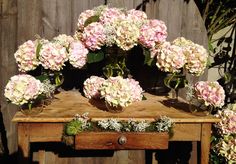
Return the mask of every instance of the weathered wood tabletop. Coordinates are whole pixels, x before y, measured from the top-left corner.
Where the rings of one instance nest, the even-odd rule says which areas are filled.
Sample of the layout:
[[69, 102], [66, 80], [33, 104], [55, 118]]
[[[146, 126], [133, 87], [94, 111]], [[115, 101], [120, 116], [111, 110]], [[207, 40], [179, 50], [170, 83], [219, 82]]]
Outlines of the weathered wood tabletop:
[[161, 116], [167, 116], [171, 118], [175, 122], [218, 122], [219, 120], [212, 116], [201, 116], [192, 114], [188, 109], [188, 104], [182, 102], [172, 104], [168, 102], [168, 98], [167, 97], [152, 95], [148, 93], [145, 93], [145, 97], [148, 99], [138, 102], [136, 102], [125, 108], [124, 112], [118, 113], [113, 113], [106, 111], [105, 105], [102, 101], [98, 100], [98, 101], [93, 100], [91, 101], [84, 97], [77, 91], [66, 91], [59, 94], [55, 95], [55, 98], [50, 105], [46, 106], [42, 113], [34, 116], [26, 116], [20, 112], [15, 115], [13, 119], [14, 122], [67, 122], [71, 120], [76, 114], [82, 114], [86, 112], [89, 112], [89, 117], [95, 120], [97, 119], [110, 118], [116, 118], [124, 120], [131, 118], [138, 119], [153, 120]]

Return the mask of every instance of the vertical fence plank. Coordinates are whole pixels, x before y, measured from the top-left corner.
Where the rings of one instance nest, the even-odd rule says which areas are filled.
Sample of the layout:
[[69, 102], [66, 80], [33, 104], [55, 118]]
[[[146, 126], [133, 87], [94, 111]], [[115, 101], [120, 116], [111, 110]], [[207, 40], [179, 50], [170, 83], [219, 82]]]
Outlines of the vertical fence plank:
[[16, 70], [16, 65], [14, 57], [14, 53], [16, 49], [16, 30], [17, 24], [16, 26], [17, 16], [17, 10], [16, 6], [17, 4], [15, 0], [0, 0], [1, 9], [0, 14], [0, 90], [1, 96], [0, 94], [1, 111], [3, 116], [3, 120], [0, 121], [4, 123], [4, 125], [0, 127], [5, 127], [5, 129], [1, 129], [1, 132], [6, 131], [7, 133], [7, 143], [3, 143], [8, 145], [8, 149], [10, 154], [14, 153], [15, 152], [17, 148], [17, 144], [16, 139], [17, 137], [16, 132], [16, 128], [15, 124], [12, 123], [11, 120], [16, 111], [16, 106], [12, 105], [8, 105], [3, 95], [4, 93], [4, 88], [7, 82], [11, 76], [15, 74]]

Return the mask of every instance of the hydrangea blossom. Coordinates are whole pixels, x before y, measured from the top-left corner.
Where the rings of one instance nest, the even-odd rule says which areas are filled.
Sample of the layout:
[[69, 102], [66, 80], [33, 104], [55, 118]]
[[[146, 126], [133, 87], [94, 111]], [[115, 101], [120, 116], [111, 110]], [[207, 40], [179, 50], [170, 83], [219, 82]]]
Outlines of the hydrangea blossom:
[[139, 43], [143, 45], [144, 47], [148, 48], [152, 48], [158, 43], [164, 42], [166, 40], [167, 36], [167, 28], [164, 22], [159, 20], [155, 20], [157, 19], [153, 20], [148, 20], [145, 24], [141, 26], [140, 30]]
[[74, 41], [74, 38], [70, 36], [63, 34], [61, 34], [53, 38], [53, 41], [60, 44], [61, 45], [67, 48], [68, 48], [70, 44]]
[[105, 44], [106, 38], [104, 27], [101, 23], [97, 22], [93, 22], [84, 28], [84, 32], [82, 34], [82, 41], [88, 49], [89, 49], [93, 51], [100, 49], [101, 49], [101, 45], [102, 46]]
[[190, 40], [187, 39], [183, 37], [177, 37], [176, 39], [172, 41], [172, 44], [175, 45], [182, 47], [186, 47], [194, 45], [194, 43]]
[[34, 100], [41, 94], [43, 93], [43, 84], [38, 80], [33, 77], [33, 76], [25, 74], [19, 74], [21, 75], [16, 75], [11, 77], [5, 88], [5, 91], [4, 96], [14, 104], [18, 105], [22, 105], [28, 103], [29, 103]]
[[177, 72], [185, 65], [186, 59], [181, 48], [177, 46], [173, 45], [172, 46], [169, 42], [165, 42], [159, 46], [159, 50], [158, 50], [156, 58], [157, 58], [157, 62], [156, 64], [159, 69], [166, 72]]
[[147, 21], [147, 16], [145, 12], [138, 10], [132, 9], [127, 11], [127, 16], [126, 16], [129, 21], [130, 19], [132, 23], [134, 23], [140, 27]]
[[118, 77], [111, 77], [106, 80], [102, 85], [100, 89], [101, 97], [105, 99], [106, 102], [110, 105], [116, 107], [118, 106], [125, 107], [132, 103], [132, 95], [129, 83], [124, 79], [120, 76], [116, 76]]
[[196, 83], [194, 88], [196, 96], [198, 100], [202, 100], [206, 106], [221, 107], [224, 105], [225, 96], [225, 92], [223, 88], [219, 83], [215, 81], [215, 82], [204, 81], [200, 81]]
[[186, 68], [188, 71], [188, 72], [197, 76], [200, 76], [204, 71], [207, 65], [208, 55], [208, 53], [206, 49], [202, 46], [197, 44], [192, 44], [194, 45], [189, 46], [184, 49], [184, 54], [185, 52], [187, 62], [186, 64]]
[[115, 40], [115, 44], [122, 49], [126, 51], [131, 49], [132, 48], [137, 45], [138, 41], [138, 40], [140, 33], [138, 26], [136, 24], [130, 23], [131, 22], [127, 19], [122, 19], [124, 20], [119, 20], [114, 22], [113, 27], [114, 25], [116, 33]]
[[139, 82], [131, 78], [127, 78], [126, 81], [127, 79], [129, 86], [130, 84], [131, 94], [131, 101], [134, 102], [141, 101], [143, 97], [143, 92], [144, 92], [140, 85], [139, 86]]
[[219, 143], [215, 146], [215, 151], [220, 155], [226, 159], [228, 163], [232, 163], [230, 164], [236, 163], [236, 138], [234, 136], [230, 135], [225, 135], [224, 137], [220, 139]]
[[16, 60], [19, 70], [19, 71], [24, 72], [30, 71], [36, 69], [39, 64], [39, 60], [37, 59], [36, 50], [37, 46], [36, 41], [34, 41], [28, 40], [28, 41], [19, 46], [17, 51], [15, 52], [14, 56]]
[[100, 94], [99, 90], [102, 84], [104, 83], [105, 79], [97, 76], [91, 76], [91, 77], [85, 80], [84, 83], [83, 91], [85, 95], [85, 97], [90, 98], [88, 99], [95, 98], [100, 98], [101, 95]]
[[99, 18], [101, 23], [105, 25], [107, 24], [111, 24], [115, 21], [119, 19], [123, 19], [125, 18], [125, 14], [123, 13], [121, 9], [117, 8], [107, 8], [109, 7], [105, 8], [101, 13], [101, 16]]
[[61, 46], [60, 44], [48, 42], [49, 43], [43, 44], [43, 45], [40, 51], [39, 59], [42, 65], [45, 69], [49, 69], [55, 71], [60, 71], [65, 64], [64, 64], [68, 59], [68, 55], [65, 47]]
[[227, 108], [221, 111], [220, 109], [216, 115], [216, 117], [220, 118], [221, 120], [220, 122], [215, 124], [221, 134], [236, 134], [236, 111], [234, 111], [230, 109]]
[[95, 15], [95, 11], [93, 10], [86, 10], [80, 14], [78, 20], [77, 26], [79, 31], [82, 31], [84, 28], [84, 24], [88, 18]]
[[76, 68], [82, 68], [86, 63], [87, 59], [87, 55], [89, 51], [88, 50], [82, 43], [83, 42], [77, 41], [73, 41], [75, 42], [72, 42], [70, 47], [69, 50], [69, 61], [72, 66]]

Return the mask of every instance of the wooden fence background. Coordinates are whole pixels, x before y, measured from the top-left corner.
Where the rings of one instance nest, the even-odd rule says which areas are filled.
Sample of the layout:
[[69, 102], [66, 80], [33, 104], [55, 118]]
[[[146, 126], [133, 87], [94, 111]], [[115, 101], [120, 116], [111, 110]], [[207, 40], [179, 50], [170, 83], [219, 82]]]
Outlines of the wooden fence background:
[[[195, 42], [203, 45], [207, 48], [207, 37], [204, 25], [198, 10], [193, 0], [0, 0], [0, 91], [1, 113], [4, 120], [0, 120], [0, 124], [5, 128], [7, 141], [7, 146], [5, 146], [5, 150], [12, 154], [16, 152], [17, 148], [17, 138], [16, 125], [11, 122], [11, 120], [17, 109], [15, 106], [7, 104], [4, 98], [4, 87], [11, 76], [17, 74], [17, 69], [14, 57], [14, 53], [19, 45], [30, 39], [34, 40], [36, 34], [48, 39], [63, 33], [72, 35], [75, 32], [78, 16], [83, 11], [105, 3], [111, 4], [111, 6], [120, 7], [124, 7], [129, 9], [138, 7], [142, 3], [146, 5], [139, 10], [145, 10], [149, 18], [157, 18], [164, 21], [166, 23], [168, 30], [168, 40], [170, 41], [179, 36], [183, 36]], [[145, 157], [143, 151], [116, 151], [113, 157], [93, 158], [89, 157], [83, 158], [78, 157], [72, 158], [61, 157], [56, 152], [48, 151], [46, 155], [47, 161], [49, 163], [61, 163], [66, 164], [79, 162], [84, 163], [144, 163]], [[34, 153], [34, 160], [37, 161], [37, 153]], [[196, 163], [196, 160], [192, 159], [192, 163]], [[4, 129], [0, 131], [4, 135]]]

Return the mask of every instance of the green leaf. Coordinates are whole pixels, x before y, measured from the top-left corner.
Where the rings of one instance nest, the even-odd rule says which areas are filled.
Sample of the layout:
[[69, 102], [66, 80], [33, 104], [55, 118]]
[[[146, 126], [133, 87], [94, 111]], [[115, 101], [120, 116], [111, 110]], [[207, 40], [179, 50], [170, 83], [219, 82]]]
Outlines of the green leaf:
[[89, 63], [93, 63], [101, 61], [104, 59], [104, 53], [101, 51], [97, 52], [96, 54], [96, 52], [92, 52], [88, 53], [87, 58], [87, 62]]
[[155, 65], [155, 61], [154, 58], [151, 58], [150, 51], [149, 51], [145, 49], [143, 50], [145, 57], [144, 64], [148, 64], [146, 65], [151, 66]]
[[39, 53], [41, 49], [42, 45], [38, 40], [38, 44], [36, 50], [36, 57], [39, 58]]
[[214, 50], [214, 49], [211, 42], [209, 40], [208, 45], [209, 49], [212, 53]]
[[34, 77], [42, 82], [47, 79], [49, 79], [47, 75], [41, 75], [39, 76]]
[[97, 15], [93, 16], [92, 16], [87, 19], [84, 24], [84, 28], [85, 27], [94, 22], [98, 22], [99, 20], [99, 16]]

